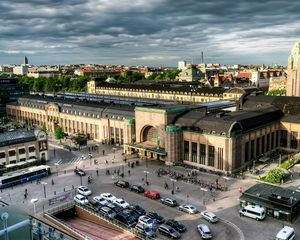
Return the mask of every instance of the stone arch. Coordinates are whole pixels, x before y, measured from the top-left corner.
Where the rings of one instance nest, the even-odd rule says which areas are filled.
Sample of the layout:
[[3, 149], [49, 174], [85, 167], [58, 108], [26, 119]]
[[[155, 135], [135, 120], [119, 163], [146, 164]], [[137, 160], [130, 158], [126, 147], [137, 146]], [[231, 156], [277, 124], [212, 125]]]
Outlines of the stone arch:
[[144, 126], [141, 132], [141, 141], [143, 142], [147, 141], [156, 142], [159, 135], [158, 129], [154, 127], [151, 125], [147, 125], [145, 126]]

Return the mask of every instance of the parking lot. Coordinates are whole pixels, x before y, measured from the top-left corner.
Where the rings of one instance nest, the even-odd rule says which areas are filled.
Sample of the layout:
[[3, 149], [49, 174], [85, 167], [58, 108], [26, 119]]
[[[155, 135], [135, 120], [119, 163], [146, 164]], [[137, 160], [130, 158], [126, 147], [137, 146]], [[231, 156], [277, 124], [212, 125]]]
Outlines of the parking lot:
[[[201, 238], [197, 230], [197, 225], [203, 223], [208, 225], [212, 232], [213, 238], [222, 240], [223, 239], [240, 239], [235, 229], [223, 222], [222, 221], [217, 223], [212, 224], [201, 218], [200, 214], [188, 214], [181, 211], [176, 207], [170, 207], [163, 204], [158, 201], [160, 200], [155, 200], [147, 198], [142, 194], [132, 192], [128, 189], [121, 188], [116, 186], [112, 183], [101, 183], [101, 185], [97, 183], [90, 186], [94, 194], [88, 198], [90, 199], [94, 196], [99, 195], [105, 192], [109, 192], [118, 197], [124, 198], [128, 202], [131, 204], [136, 204], [142, 206], [148, 213], [149, 211], [156, 212], [162, 216], [166, 219], [175, 219], [179, 221], [185, 225], [188, 231], [182, 234], [182, 239], [201, 239]], [[167, 238], [159, 234], [158, 235], [157, 239], [167, 239]], [[177, 199], [178, 203], [181, 204], [188, 203]], [[138, 184], [138, 182], [130, 182], [133, 183]], [[192, 202], [187, 202], [192, 204]], [[197, 209], [201, 210], [200, 208]]]

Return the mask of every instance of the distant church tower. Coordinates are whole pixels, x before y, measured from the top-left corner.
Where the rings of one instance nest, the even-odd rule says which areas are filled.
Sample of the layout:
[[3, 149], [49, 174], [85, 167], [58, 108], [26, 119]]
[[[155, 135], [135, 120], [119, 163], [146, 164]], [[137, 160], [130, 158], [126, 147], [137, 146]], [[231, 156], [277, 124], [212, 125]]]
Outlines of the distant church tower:
[[287, 84], [287, 96], [299, 96], [300, 98], [300, 42], [297, 42], [292, 49], [291, 53], [288, 59]]
[[28, 61], [28, 59], [26, 55], [24, 58], [24, 65], [28, 65], [29, 64]]

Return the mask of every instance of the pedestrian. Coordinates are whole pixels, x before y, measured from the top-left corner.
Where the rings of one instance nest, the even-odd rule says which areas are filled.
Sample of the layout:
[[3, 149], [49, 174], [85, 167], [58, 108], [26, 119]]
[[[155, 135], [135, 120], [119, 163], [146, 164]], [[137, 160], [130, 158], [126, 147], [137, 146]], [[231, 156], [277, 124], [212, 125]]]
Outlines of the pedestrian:
[[129, 177], [131, 172], [129, 169], [128, 172]]
[[126, 164], [127, 161], [127, 158], [125, 156], [124, 160]]
[[109, 161], [105, 160], [106, 164], [108, 164], [108, 162]]
[[52, 182], [51, 180], [52, 185], [54, 185], [54, 180], [52, 178]]
[[117, 170], [117, 174], [119, 177], [120, 171], [120, 169]]
[[149, 182], [147, 181], [146, 180], [146, 185], [149, 186]]
[[114, 169], [114, 174], [116, 174], [116, 169]]
[[24, 200], [27, 199], [27, 193], [24, 193]]
[[98, 177], [99, 175], [99, 170], [97, 168], [96, 173]]
[[144, 181], [144, 180], [143, 176], [141, 180]]
[[105, 150], [102, 150], [103, 156], [105, 155]]

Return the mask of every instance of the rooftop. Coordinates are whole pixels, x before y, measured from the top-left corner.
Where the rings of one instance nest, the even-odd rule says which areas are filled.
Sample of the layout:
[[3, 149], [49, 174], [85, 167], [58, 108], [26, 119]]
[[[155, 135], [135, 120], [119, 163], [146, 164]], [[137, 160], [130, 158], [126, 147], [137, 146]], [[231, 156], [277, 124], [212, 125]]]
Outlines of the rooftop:
[[34, 130], [16, 130], [14, 131], [2, 133], [0, 135], [0, 147], [1, 147], [14, 144], [22, 143], [36, 140], [36, 136]]

